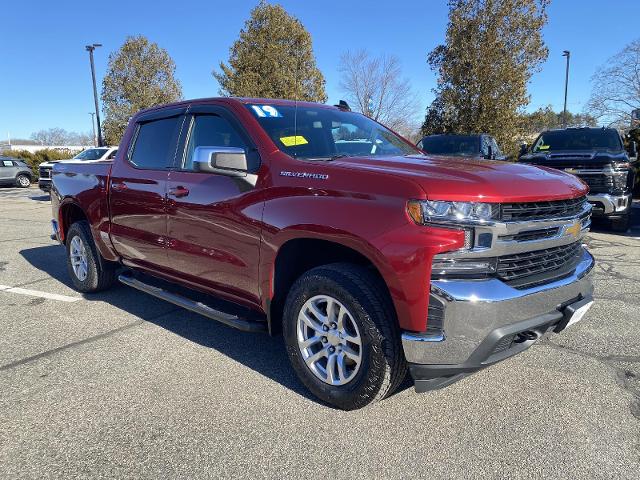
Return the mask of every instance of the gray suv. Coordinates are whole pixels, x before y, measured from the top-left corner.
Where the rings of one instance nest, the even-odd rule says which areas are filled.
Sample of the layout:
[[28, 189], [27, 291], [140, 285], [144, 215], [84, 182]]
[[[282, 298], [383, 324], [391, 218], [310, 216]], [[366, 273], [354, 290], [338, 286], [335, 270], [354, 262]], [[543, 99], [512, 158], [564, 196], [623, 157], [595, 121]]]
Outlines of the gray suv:
[[20, 160], [9, 157], [0, 156], [0, 185], [10, 185], [25, 188], [30, 187], [33, 177], [32, 171], [27, 164]]

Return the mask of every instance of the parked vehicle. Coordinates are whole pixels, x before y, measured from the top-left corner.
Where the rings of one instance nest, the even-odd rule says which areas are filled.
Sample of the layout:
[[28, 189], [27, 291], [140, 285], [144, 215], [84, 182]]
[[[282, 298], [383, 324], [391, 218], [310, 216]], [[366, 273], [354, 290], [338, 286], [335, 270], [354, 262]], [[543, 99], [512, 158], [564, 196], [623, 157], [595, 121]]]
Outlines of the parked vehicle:
[[502, 153], [495, 138], [487, 134], [460, 135], [450, 134], [439, 134], [426, 136], [418, 142], [417, 148], [429, 155], [438, 155], [471, 158], [481, 158], [488, 159], [505, 160], [506, 156]]
[[571, 128], [546, 131], [539, 135], [530, 149], [524, 144], [519, 157], [519, 162], [559, 169], [577, 176], [589, 186], [588, 200], [593, 206], [593, 216], [609, 219], [614, 230], [625, 232], [629, 229], [634, 186], [640, 179], [638, 172], [639, 165], [637, 155], [637, 148], [635, 142], [631, 142], [630, 152], [625, 151], [622, 140], [617, 130], [610, 128]]
[[479, 160], [430, 158], [380, 124], [346, 109], [311, 103], [274, 100], [224, 98], [187, 101], [142, 111], [132, 118], [113, 162], [67, 162], [54, 165], [52, 195], [54, 235], [66, 246], [69, 275], [78, 291], [90, 293], [108, 288], [115, 280], [244, 331], [283, 332], [289, 359], [301, 381], [320, 399], [342, 409], [357, 409], [392, 393], [410, 370], [418, 392], [440, 388], [530, 347], [546, 332], [559, 332], [581, 318], [592, 303], [592, 258], [581, 242], [589, 227], [591, 207], [586, 200], [587, 187], [571, 174], [532, 166]]
[[31, 184], [33, 176], [30, 167], [21, 160], [9, 157], [0, 156], [0, 185], [10, 185], [22, 188], [28, 188]]
[[45, 162], [39, 165], [39, 177], [38, 184], [40, 189], [46, 192], [49, 192], [51, 188], [51, 172], [54, 164], [62, 162], [77, 161], [91, 161], [112, 160], [115, 156], [117, 152], [117, 147], [99, 147], [95, 148], [90, 148], [85, 150], [68, 160], [58, 160]]

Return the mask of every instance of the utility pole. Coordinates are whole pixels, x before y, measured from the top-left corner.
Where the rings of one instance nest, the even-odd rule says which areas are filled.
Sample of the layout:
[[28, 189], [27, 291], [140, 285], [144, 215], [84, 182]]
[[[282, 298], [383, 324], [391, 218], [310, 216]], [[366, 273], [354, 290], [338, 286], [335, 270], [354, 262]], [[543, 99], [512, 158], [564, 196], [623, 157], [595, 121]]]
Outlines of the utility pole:
[[95, 113], [96, 112], [89, 112], [89, 114], [91, 117], [92, 128], [93, 136], [92, 135], [94, 146], [99, 146], [95, 143], [97, 143], [94, 119]]
[[96, 83], [94, 62], [94, 58], [93, 53], [95, 48], [103, 46], [101, 44], [93, 43], [95, 44], [85, 46], [85, 49], [89, 52], [91, 69], [92, 76], [93, 88], [95, 107], [95, 113], [96, 117], [98, 146], [103, 146], [100, 121], [98, 100]]
[[567, 99], [568, 87], [569, 73], [570, 55], [570, 51], [566, 50], [562, 52], [562, 56], [566, 57], [566, 67], [565, 86], [564, 101], [563, 118], [562, 122], [563, 124], [563, 128], [566, 128], [567, 116]]

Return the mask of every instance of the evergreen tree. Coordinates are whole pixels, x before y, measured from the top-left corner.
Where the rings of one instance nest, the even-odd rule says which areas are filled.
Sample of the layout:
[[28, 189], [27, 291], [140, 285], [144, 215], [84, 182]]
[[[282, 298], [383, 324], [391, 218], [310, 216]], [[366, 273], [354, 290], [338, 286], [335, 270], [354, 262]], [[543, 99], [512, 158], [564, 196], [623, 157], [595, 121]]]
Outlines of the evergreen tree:
[[230, 49], [229, 65], [220, 62], [220, 72], [212, 72], [220, 85], [220, 94], [225, 95], [251, 97], [278, 98], [325, 102], [326, 98], [324, 77], [317, 67], [313, 53], [311, 36], [299, 20], [288, 14], [280, 5], [273, 5], [261, 1], [252, 11], [242, 30], [238, 39]]
[[[442, 124], [456, 133], [483, 132], [491, 134], [509, 151], [514, 151], [523, 126], [522, 117], [523, 109], [528, 103], [527, 82], [547, 57], [548, 51], [544, 43], [541, 31], [547, 20], [546, 10], [549, 0], [449, 0], [450, 11], [445, 44], [435, 48], [428, 57], [429, 66], [438, 72], [438, 84], [436, 90], [436, 104], [429, 120], [442, 116]], [[424, 128], [425, 133], [434, 126], [426, 121]]]
[[142, 109], [179, 100], [182, 96], [181, 85], [175, 78], [175, 63], [166, 51], [143, 36], [128, 37], [120, 49], [109, 56], [108, 71], [103, 81], [101, 96], [105, 118], [103, 126], [105, 142], [110, 145], [118, 145], [131, 116]]

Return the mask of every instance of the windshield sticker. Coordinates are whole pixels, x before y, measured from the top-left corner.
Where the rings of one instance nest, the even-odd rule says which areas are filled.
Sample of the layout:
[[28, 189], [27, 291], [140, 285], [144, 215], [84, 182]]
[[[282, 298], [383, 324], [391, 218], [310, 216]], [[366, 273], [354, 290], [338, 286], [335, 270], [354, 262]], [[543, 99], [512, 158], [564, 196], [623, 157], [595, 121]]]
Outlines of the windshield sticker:
[[280, 113], [275, 107], [268, 105], [252, 105], [251, 107], [254, 111], [258, 117], [267, 118], [274, 118], [283, 117]]
[[294, 136], [280, 137], [280, 141], [287, 147], [289, 147], [299, 145], [303, 145], [308, 144], [308, 142], [305, 137], [304, 137], [300, 135], [296, 135], [298, 136]]
[[551, 147], [548, 145], [540, 145], [538, 148], [538, 150], [547, 150]]

